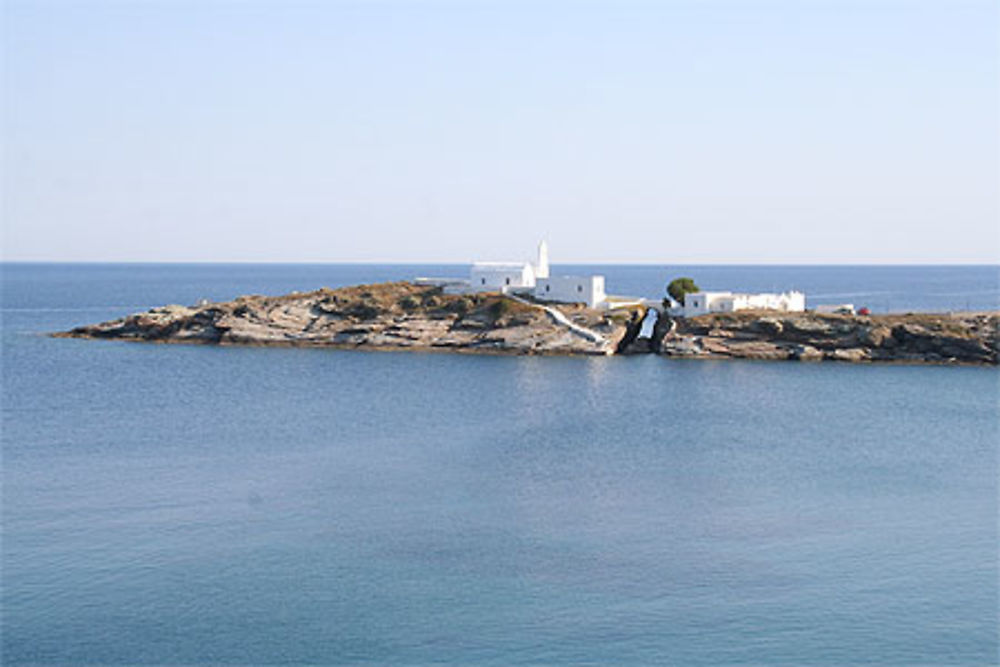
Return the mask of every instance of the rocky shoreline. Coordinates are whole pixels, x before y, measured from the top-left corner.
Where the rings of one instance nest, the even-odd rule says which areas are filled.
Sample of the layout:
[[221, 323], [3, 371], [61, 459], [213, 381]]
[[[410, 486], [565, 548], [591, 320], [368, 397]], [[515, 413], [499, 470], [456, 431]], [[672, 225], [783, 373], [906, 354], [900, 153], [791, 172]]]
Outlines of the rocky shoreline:
[[[401, 350], [438, 350], [502, 354], [566, 354], [611, 355], [627, 328], [627, 313], [613, 317], [577, 306], [567, 306], [563, 311], [577, 326], [577, 331], [566, 326], [541, 307], [497, 294], [447, 295], [435, 287], [396, 282], [273, 296], [243, 296], [232, 301], [188, 306], [170, 305], [103, 323], [78, 327], [56, 336], [171, 343], [192, 343], [230, 345], [266, 345]], [[583, 327], [592, 335], [580, 335]]]
[[932, 314], [926, 313], [866, 316], [742, 311], [736, 313], [714, 314], [686, 319], [666, 320], [658, 324], [652, 338], [635, 340], [621, 351], [627, 353], [653, 352], [670, 357], [693, 358], [732, 358], [774, 360], [998, 365], [998, 328], [1000, 317], [997, 313]]
[[807, 361], [890, 362], [997, 365], [999, 313], [876, 315], [872, 316], [824, 315], [809, 313], [744, 312], [707, 315], [688, 319], [660, 317], [650, 336], [641, 338], [641, 308], [610, 313], [567, 304], [537, 304], [497, 294], [447, 295], [436, 287], [397, 282], [274, 296], [243, 296], [232, 301], [191, 306], [167, 306], [103, 323], [78, 327], [54, 336], [173, 343], [304, 346], [358, 349], [425, 350], [502, 354], [586, 355], [653, 354], [677, 358], [730, 358]]

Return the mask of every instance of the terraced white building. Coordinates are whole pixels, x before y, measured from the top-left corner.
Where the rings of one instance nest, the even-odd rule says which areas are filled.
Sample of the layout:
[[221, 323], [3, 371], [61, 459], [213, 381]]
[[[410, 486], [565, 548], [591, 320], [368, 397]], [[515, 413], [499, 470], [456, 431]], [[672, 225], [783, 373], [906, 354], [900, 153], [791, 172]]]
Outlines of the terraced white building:
[[786, 312], [803, 312], [805, 308], [805, 294], [797, 291], [791, 291], [778, 294], [774, 293], [759, 293], [753, 294], [725, 292], [699, 292], [686, 294], [684, 298], [683, 316], [688, 317], [712, 313], [734, 312], [744, 310], [774, 310]]

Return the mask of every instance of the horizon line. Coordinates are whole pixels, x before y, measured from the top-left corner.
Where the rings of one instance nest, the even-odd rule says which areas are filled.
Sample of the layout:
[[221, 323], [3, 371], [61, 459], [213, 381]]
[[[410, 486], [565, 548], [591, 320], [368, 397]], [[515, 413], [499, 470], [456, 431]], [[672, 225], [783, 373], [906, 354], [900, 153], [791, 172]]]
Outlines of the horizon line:
[[[385, 260], [268, 260], [246, 259], [208, 260], [100, 260], [8, 259], [0, 257], [0, 264], [56, 264], [79, 265], [115, 264], [130, 265], [337, 265], [454, 266], [470, 266], [473, 261], [433, 260], [411, 261]], [[1000, 268], [1000, 258], [991, 262], [973, 261], [872, 261], [791, 262], [769, 261], [748, 262], [736, 261], [713, 261], [647, 260], [623, 261], [606, 260], [594, 261], [581, 260], [553, 262], [552, 266], [741, 266], [793, 266], [797, 267], [828, 266], [862, 267], [889, 266], [995, 267]]]

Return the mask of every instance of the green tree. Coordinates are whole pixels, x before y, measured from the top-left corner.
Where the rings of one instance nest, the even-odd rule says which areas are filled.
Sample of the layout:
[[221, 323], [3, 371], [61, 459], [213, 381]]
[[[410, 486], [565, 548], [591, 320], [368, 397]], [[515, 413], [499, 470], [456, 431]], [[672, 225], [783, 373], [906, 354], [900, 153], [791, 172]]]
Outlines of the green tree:
[[685, 277], [680, 277], [671, 281], [667, 287], [667, 292], [672, 299], [683, 305], [685, 293], [695, 293], [701, 291], [691, 278]]

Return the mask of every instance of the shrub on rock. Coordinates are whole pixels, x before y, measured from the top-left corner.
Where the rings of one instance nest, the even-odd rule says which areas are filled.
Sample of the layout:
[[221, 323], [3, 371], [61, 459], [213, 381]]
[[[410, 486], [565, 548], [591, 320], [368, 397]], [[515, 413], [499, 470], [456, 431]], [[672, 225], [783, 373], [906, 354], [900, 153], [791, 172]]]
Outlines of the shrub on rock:
[[700, 288], [694, 283], [693, 279], [686, 277], [680, 277], [671, 281], [667, 287], [667, 292], [672, 299], [682, 305], [684, 304], [684, 294], [700, 292]]

